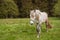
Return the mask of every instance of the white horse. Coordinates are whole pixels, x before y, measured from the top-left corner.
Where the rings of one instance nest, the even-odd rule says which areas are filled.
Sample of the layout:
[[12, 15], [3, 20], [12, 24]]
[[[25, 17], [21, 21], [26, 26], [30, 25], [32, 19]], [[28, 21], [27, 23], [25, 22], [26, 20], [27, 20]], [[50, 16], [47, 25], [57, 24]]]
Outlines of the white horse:
[[31, 10], [30, 13], [30, 24], [32, 24], [36, 23], [36, 27], [37, 33], [38, 33], [37, 38], [39, 38], [41, 31], [41, 25], [44, 21], [46, 24], [46, 29], [48, 32], [48, 28], [51, 28], [51, 26], [48, 21], [48, 16], [46, 12], [42, 12], [39, 10]]

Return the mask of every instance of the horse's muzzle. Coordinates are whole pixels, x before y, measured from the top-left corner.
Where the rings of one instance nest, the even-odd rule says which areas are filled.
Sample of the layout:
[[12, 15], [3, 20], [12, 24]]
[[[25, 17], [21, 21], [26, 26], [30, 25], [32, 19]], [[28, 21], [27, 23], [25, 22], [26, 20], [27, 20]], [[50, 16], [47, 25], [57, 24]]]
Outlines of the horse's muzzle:
[[34, 22], [32, 21], [30, 21], [30, 23], [32, 26]]

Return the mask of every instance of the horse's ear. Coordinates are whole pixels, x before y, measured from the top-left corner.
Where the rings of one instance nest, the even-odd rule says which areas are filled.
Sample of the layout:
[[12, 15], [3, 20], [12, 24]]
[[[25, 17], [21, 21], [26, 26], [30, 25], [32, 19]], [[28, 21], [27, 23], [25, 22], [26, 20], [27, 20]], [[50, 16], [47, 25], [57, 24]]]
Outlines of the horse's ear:
[[32, 14], [32, 11], [31, 13], [32, 10], [29, 10], [30, 14]]

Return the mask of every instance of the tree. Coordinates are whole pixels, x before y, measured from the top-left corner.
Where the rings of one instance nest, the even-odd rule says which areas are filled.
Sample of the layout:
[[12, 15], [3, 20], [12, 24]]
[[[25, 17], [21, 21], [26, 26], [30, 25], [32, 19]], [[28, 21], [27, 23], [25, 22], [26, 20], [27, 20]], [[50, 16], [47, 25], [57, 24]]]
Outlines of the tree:
[[0, 3], [0, 17], [6, 18], [17, 17], [19, 14], [17, 6], [14, 2], [13, 0], [1, 0]]
[[48, 12], [50, 16], [54, 16], [55, 13], [54, 12], [55, 9], [54, 8], [55, 4], [59, 1], [57, 0], [48, 0]]
[[29, 11], [32, 6], [31, 1], [32, 0], [14, 0], [18, 6], [20, 14], [19, 13], [19, 17], [29, 17]]
[[55, 11], [54, 13], [56, 13], [52, 15], [59, 17], [60, 17], [60, 0], [58, 0], [57, 4], [53, 7], [55, 8], [54, 12]]

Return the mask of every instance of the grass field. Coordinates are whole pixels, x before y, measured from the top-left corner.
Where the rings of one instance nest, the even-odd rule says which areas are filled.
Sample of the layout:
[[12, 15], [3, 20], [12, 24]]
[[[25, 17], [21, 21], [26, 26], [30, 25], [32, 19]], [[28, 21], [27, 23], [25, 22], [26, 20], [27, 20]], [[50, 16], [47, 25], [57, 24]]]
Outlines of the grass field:
[[[0, 19], [0, 40], [37, 40], [36, 35], [37, 35], [36, 32], [36, 27], [34, 25], [30, 25], [29, 23], [29, 19], [27, 18], [22, 18], [20, 19]], [[50, 22], [53, 27], [52, 29], [49, 29], [49, 32], [46, 32], [46, 29], [44, 24], [42, 24], [43, 28], [42, 26], [41, 36], [40, 34], [40, 40], [60, 40], [60, 19], [58, 18], [53, 18], [55, 17], [51, 18], [53, 17], [49, 18]]]

